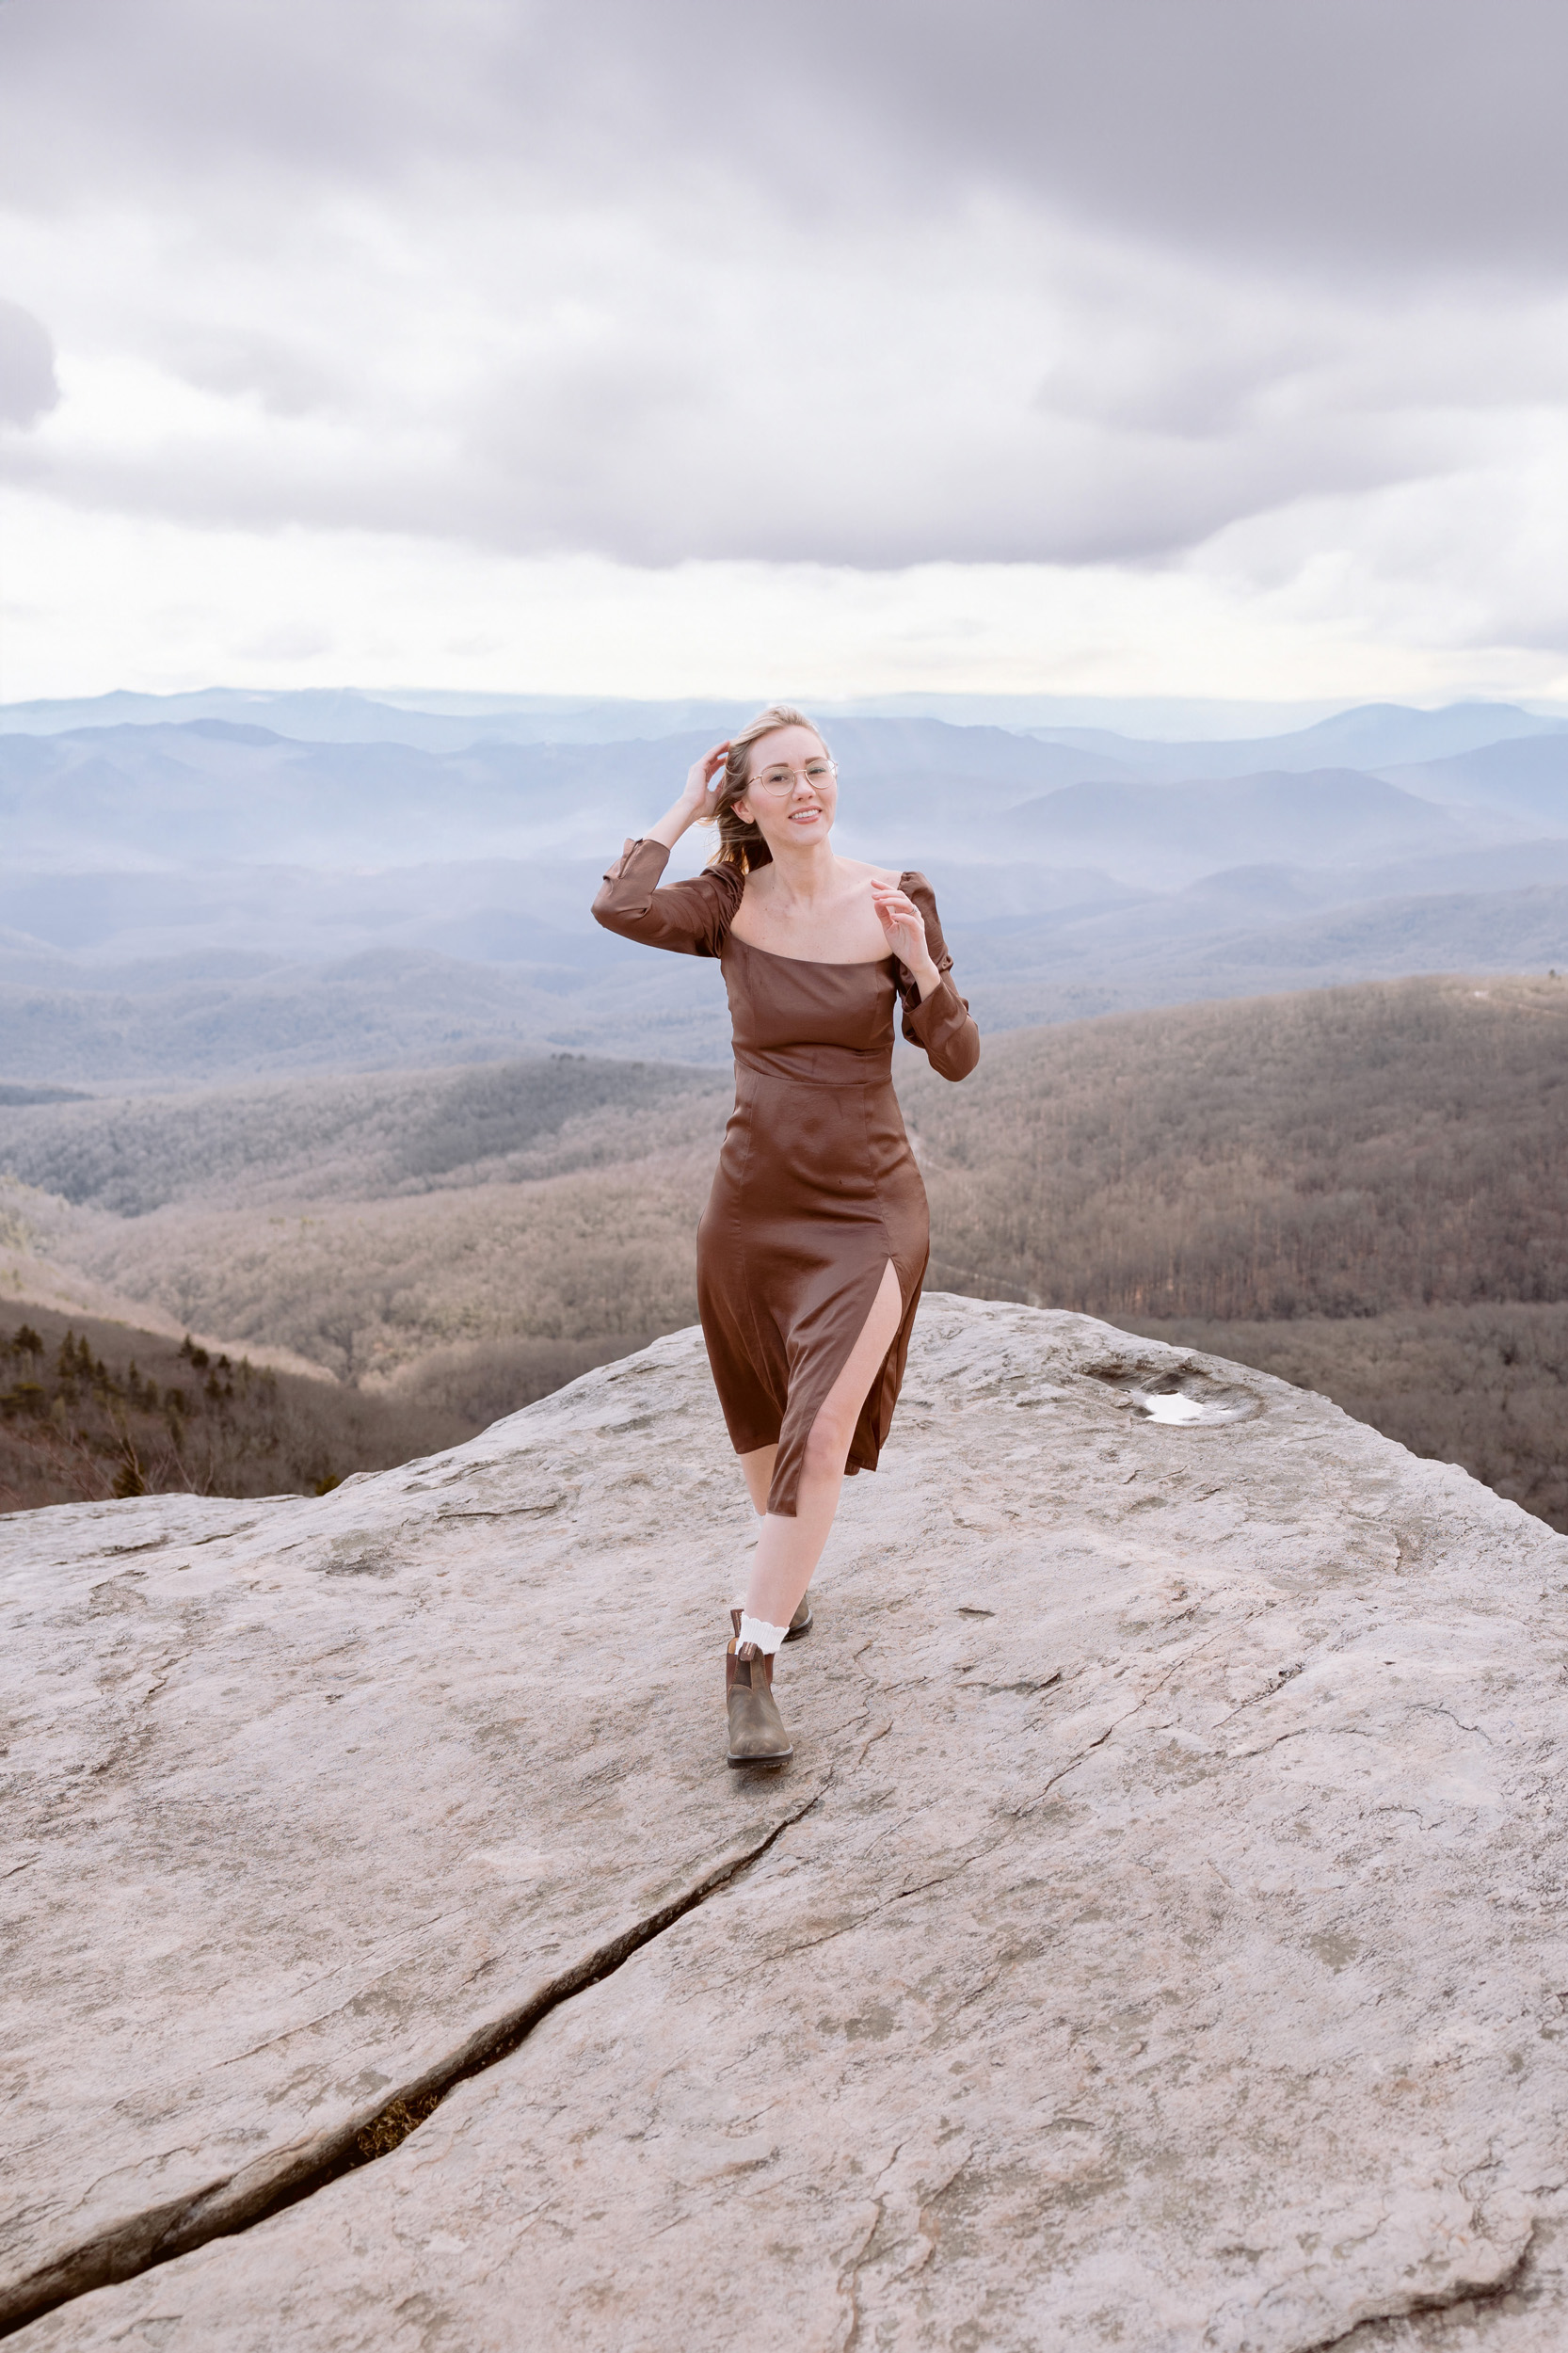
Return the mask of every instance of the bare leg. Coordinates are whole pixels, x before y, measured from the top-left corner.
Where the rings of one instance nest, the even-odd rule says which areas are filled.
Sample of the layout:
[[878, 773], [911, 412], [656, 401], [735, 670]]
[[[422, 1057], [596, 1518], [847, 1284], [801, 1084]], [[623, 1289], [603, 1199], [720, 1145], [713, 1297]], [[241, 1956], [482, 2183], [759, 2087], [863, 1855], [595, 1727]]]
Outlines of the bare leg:
[[764, 1515], [778, 1445], [773, 1444], [755, 1450], [739, 1458], [754, 1510], [760, 1518]]
[[[776, 1442], [739, 1457], [754, 1511], [760, 1520], [765, 1517], [768, 1493], [771, 1487], [774, 1467], [778, 1449]], [[730, 1608], [744, 1608], [745, 1595], [743, 1590], [734, 1594]]]
[[[870, 1313], [847, 1362], [818, 1412], [807, 1440], [793, 1518], [765, 1513], [754, 1558], [744, 1604], [748, 1614], [772, 1625], [786, 1626], [809, 1582], [835, 1518], [848, 1453], [861, 1408], [896, 1336], [904, 1308], [895, 1267], [889, 1259]], [[776, 1448], [767, 1448], [741, 1458], [754, 1503], [763, 1510]], [[760, 1466], [765, 1459], [768, 1477], [761, 1477]]]

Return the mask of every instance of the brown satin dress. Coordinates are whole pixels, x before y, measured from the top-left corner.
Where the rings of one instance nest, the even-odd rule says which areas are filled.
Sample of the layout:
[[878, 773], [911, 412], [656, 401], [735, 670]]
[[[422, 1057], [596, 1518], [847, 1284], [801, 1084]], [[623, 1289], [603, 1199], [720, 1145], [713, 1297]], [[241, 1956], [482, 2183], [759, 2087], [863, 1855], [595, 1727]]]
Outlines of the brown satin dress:
[[898, 1333], [862, 1407], [846, 1468], [874, 1470], [893, 1416], [929, 1249], [928, 1205], [891, 1080], [894, 1001], [903, 999], [903, 1032], [947, 1079], [963, 1079], [979, 1061], [978, 1029], [948, 977], [951, 968], [929, 884], [920, 872], [902, 873], [899, 884], [920, 908], [942, 983], [924, 1001], [897, 958], [840, 965], [786, 957], [736, 939], [729, 928], [744, 892], [744, 877], [726, 866], [660, 888], [668, 851], [658, 841], [629, 842], [593, 903], [602, 926], [649, 945], [720, 960], [732, 1018], [737, 1096], [697, 1239], [698, 1304], [708, 1353], [731, 1441], [740, 1455], [777, 1443], [768, 1511], [793, 1517], [806, 1437], [869, 1317], [889, 1259], [897, 1271], [904, 1309]]

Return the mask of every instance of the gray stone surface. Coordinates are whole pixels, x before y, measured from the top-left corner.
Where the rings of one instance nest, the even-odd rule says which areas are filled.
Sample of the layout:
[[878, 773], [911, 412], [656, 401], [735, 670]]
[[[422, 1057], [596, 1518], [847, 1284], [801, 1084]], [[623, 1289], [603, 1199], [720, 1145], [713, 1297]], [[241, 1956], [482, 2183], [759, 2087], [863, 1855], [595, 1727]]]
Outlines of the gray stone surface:
[[[854, 1482], [817, 1586], [817, 1628], [777, 1674], [797, 1763], [772, 1780], [723, 1769], [719, 1610], [750, 1529], [694, 1334], [590, 1377], [455, 1453], [304, 1502], [149, 1501], [34, 1513], [0, 1529], [10, 1709], [4, 1988], [6, 2282], [13, 2314], [71, 2296], [18, 2332], [18, 2346], [200, 2348], [944, 2347], [1544, 2352], [1568, 2343], [1560, 2223], [1568, 2168], [1568, 1850], [1559, 1808], [1568, 1544], [1450, 1467], [1417, 1462], [1315, 1398], [1061, 1314], [931, 1297], [883, 1472]], [[437, 2089], [537, 2011], [516, 2049], [460, 2082], [393, 2153], [312, 2189], [313, 2174], [397, 2096]], [[1181, 1424], [1147, 1417], [1162, 1393], [1217, 1411]], [[292, 2179], [309, 2194], [244, 2227]]]

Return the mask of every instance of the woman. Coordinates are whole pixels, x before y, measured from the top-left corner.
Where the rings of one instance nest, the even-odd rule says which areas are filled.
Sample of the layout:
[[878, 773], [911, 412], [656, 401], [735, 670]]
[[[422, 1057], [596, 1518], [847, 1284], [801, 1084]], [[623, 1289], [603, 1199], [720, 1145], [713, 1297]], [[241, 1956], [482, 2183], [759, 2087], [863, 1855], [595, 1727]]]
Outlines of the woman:
[[[807, 1589], [833, 1522], [844, 1474], [875, 1467], [897, 1399], [930, 1242], [926, 1198], [891, 1084], [894, 1000], [903, 1000], [903, 1032], [946, 1078], [963, 1079], [979, 1061], [978, 1030], [953, 987], [932, 892], [921, 873], [893, 874], [833, 853], [837, 772], [820, 734], [798, 710], [776, 704], [694, 765], [681, 796], [648, 834], [627, 845], [593, 904], [600, 923], [634, 940], [721, 961], [732, 1016], [737, 1097], [698, 1236], [698, 1299], [704, 1336], [728, 1429], [762, 1525], [743, 1608], [733, 1609], [727, 1669], [730, 1766], [782, 1766], [793, 1753], [771, 1689], [777, 1649], [811, 1625]], [[693, 824], [717, 822], [719, 848], [700, 876], [659, 888], [669, 851]]]

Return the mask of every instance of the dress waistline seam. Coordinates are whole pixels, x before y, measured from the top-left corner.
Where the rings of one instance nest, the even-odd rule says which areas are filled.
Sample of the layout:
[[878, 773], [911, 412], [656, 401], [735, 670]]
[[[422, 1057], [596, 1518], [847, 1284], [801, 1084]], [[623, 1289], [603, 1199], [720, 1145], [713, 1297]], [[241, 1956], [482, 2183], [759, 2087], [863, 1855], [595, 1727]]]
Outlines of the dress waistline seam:
[[737, 1077], [744, 1074], [777, 1080], [784, 1083], [812, 1086], [859, 1086], [889, 1083], [892, 1078], [891, 1061], [859, 1068], [851, 1075], [840, 1076], [829, 1070], [805, 1072], [781, 1069], [763, 1062], [747, 1059], [737, 1053], [733, 1059]]

